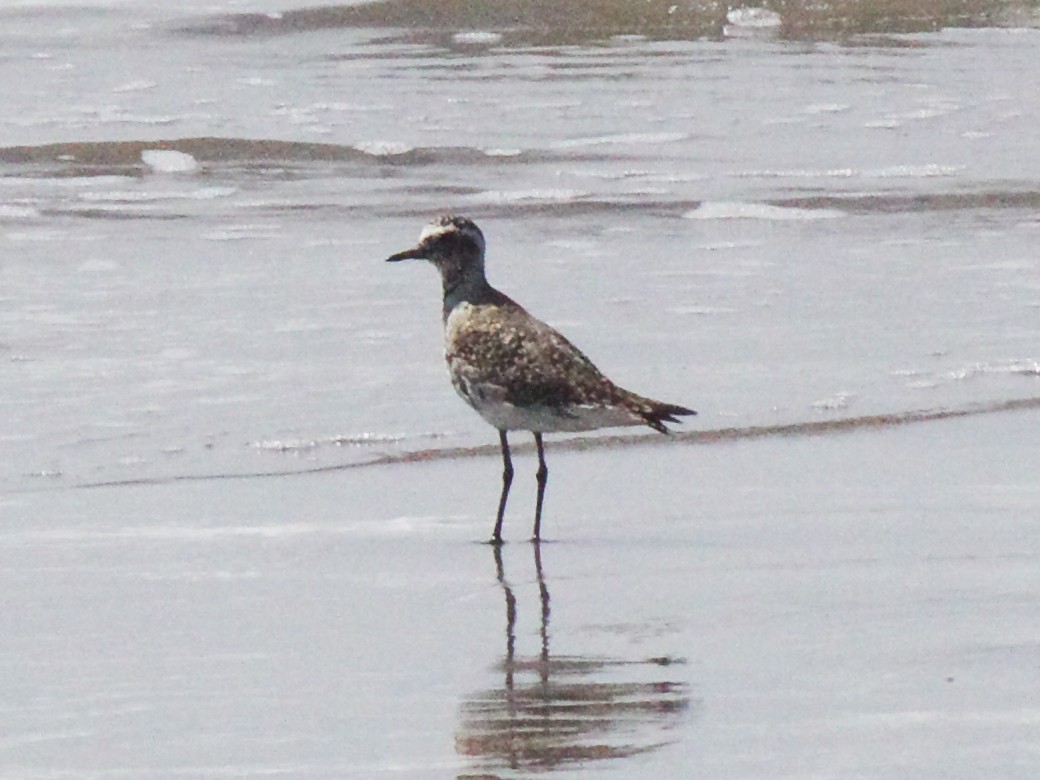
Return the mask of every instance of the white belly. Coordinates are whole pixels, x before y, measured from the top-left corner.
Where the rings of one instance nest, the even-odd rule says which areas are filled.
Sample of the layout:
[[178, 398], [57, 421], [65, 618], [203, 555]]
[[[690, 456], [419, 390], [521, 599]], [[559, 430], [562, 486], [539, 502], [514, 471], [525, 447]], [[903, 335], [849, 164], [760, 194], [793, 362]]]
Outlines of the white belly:
[[459, 394], [484, 420], [497, 429], [506, 431], [521, 430], [540, 433], [551, 432], [574, 432], [594, 430], [599, 428], [629, 426], [645, 424], [644, 420], [629, 410], [621, 407], [589, 406], [572, 406], [561, 408], [545, 406], [517, 406], [495, 398], [498, 394], [485, 388], [462, 388], [456, 385]]

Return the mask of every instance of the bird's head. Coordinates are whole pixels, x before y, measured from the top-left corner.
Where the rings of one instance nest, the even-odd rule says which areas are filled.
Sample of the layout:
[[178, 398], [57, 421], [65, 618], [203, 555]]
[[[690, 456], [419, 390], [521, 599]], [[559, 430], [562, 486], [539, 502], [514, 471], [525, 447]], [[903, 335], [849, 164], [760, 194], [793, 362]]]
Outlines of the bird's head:
[[445, 216], [432, 221], [423, 229], [417, 245], [387, 258], [388, 263], [409, 259], [424, 259], [436, 266], [443, 273], [465, 273], [477, 270], [482, 276], [485, 247], [484, 236], [476, 224], [467, 218], [455, 216]]

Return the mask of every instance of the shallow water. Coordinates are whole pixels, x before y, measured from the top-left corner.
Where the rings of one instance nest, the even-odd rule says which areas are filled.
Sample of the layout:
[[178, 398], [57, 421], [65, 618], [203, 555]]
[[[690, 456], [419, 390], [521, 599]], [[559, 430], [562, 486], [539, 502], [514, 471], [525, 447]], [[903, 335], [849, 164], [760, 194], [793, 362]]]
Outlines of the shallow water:
[[[1037, 394], [1037, 180], [1036, 29], [986, 29], [819, 43], [770, 37], [660, 40], [632, 35], [558, 46], [497, 42], [448, 47], [367, 29], [337, 26], [300, 33], [212, 35], [200, 23], [133, 5], [64, 10], [61, 24], [41, 24], [48, 12], [8, 12], [5, 80], [17, 86], [0, 147], [5, 273], [2, 350], [6, 360], [4, 484], [10, 489], [198, 474], [248, 473], [353, 461], [391, 450], [483, 442], [488, 432], [446, 387], [438, 357], [437, 283], [428, 269], [382, 267], [379, 259], [411, 242], [429, 215], [453, 209], [477, 217], [489, 237], [491, 278], [537, 313], [560, 327], [624, 385], [700, 409], [702, 427], [795, 421], [820, 415], [892, 412]], [[183, 174], [141, 160], [151, 146], [191, 154], [199, 168]]]
[[[987, 756], [1036, 720], [1008, 683], [988, 714], [944, 710], [950, 688], [890, 690], [866, 673], [901, 679], [938, 656], [982, 689], [1004, 661], [1018, 681], [1040, 641], [1018, 616], [1035, 593], [1035, 454], [1025, 443], [1040, 389], [1040, 102], [1040, 30], [1030, 5], [963, 6], [946, 17], [919, 16], [891, 1], [860, 17], [839, 3], [729, 19], [715, 7], [608, 4], [594, 26], [573, 5], [547, 26], [535, 3], [517, 3], [509, 24], [467, 5], [390, 3], [371, 8], [117, 3], [21, 3], [0, 9], [0, 70], [7, 102], [0, 126], [0, 493], [5, 589], [12, 597], [8, 724], [19, 734], [0, 745], [0, 759], [21, 777], [271, 773], [310, 777], [595, 771], [604, 762], [630, 773], [689, 777], [689, 769], [760, 778], [772, 755], [789, 775], [925, 776], [974, 738]], [[508, 548], [500, 570], [483, 546], [499, 480], [494, 433], [453, 395], [440, 360], [439, 284], [431, 268], [381, 262], [414, 242], [425, 220], [447, 210], [473, 216], [488, 236], [490, 279], [570, 337], [624, 387], [700, 410], [686, 437], [574, 454], [550, 442], [549, 545], [539, 574], [527, 546]], [[879, 732], [926, 737], [901, 765], [863, 747]], [[506, 536], [524, 539], [532, 500], [522, 457]], [[876, 583], [913, 582], [920, 570], [935, 576], [934, 588], [892, 607]], [[925, 622], [951, 641], [941, 652], [915, 634], [914, 615], [940, 604], [957, 614]], [[816, 762], [798, 756], [798, 726], [837, 745]], [[571, 694], [592, 714], [572, 732], [555, 720]], [[776, 646], [798, 671], [790, 687], [760, 659]], [[519, 738], [514, 715], [539, 706], [549, 726]], [[881, 662], [852, 637], [857, 627], [894, 648]], [[1010, 778], [1036, 757], [1021, 739], [1003, 766]], [[1005, 616], [1014, 630], [971, 624], [973, 609]], [[848, 674], [821, 670], [843, 654], [854, 659]], [[913, 697], [934, 695], [928, 715], [914, 715]], [[846, 585], [861, 593], [851, 605], [829, 594]]]

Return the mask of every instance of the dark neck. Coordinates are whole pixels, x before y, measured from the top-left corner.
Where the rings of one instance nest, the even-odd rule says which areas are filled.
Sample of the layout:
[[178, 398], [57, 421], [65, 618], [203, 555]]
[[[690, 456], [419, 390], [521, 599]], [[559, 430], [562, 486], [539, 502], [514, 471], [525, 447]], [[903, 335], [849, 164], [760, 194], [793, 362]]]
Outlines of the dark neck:
[[461, 276], [451, 279], [446, 277], [443, 281], [443, 314], [445, 319], [456, 306], [464, 302], [474, 304], [486, 302], [493, 290], [484, 277], [470, 278]]
[[450, 271], [443, 274], [443, 316], [446, 321], [453, 309], [461, 303], [480, 304], [498, 304], [508, 299], [487, 282], [482, 270], [470, 268], [467, 273], [457, 268], [454, 273]]

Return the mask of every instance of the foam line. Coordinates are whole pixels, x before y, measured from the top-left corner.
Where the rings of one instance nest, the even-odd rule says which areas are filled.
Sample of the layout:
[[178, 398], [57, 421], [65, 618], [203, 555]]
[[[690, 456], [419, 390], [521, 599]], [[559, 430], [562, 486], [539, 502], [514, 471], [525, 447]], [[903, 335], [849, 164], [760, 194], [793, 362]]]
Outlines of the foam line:
[[[875, 430], [991, 414], [1040, 409], [1040, 396], [949, 408], [920, 410], [771, 425], [760, 425], [693, 431], [674, 432], [666, 436], [656, 433], [602, 436], [565, 439], [552, 442], [553, 451], [579, 451], [636, 446], [712, 445], [729, 442], [778, 437], [803, 437], [847, 433], [864, 430]], [[85, 488], [169, 484], [177, 482], [300, 476], [332, 472], [470, 458], [500, 457], [497, 443], [472, 447], [436, 448], [385, 455], [366, 461], [316, 467], [307, 469], [224, 474], [177, 475], [169, 477], [133, 479], [79, 484], [69, 488]], [[511, 448], [514, 453], [534, 452], [534, 446], [528, 443], [519, 443]]]

